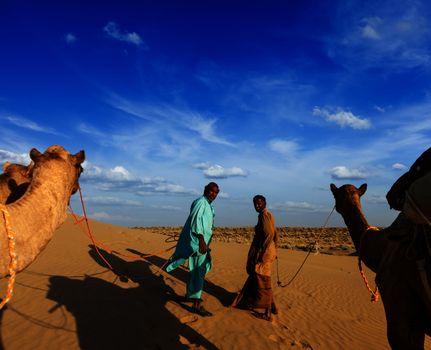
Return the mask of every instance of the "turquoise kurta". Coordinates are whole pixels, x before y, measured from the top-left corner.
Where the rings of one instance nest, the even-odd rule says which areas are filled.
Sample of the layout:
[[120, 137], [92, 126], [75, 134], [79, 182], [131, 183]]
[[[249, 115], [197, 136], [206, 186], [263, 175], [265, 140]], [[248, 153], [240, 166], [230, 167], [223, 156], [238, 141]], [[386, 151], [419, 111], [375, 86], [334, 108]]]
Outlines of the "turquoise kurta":
[[166, 271], [170, 272], [184, 263], [188, 259], [190, 272], [187, 284], [187, 298], [201, 298], [205, 275], [211, 270], [212, 263], [209, 248], [207, 253], [201, 254], [199, 251], [199, 243], [198, 234], [202, 234], [208, 249], [210, 244], [212, 236], [214, 216], [214, 209], [212, 205], [204, 195], [192, 203], [189, 216], [181, 232], [175, 252], [171, 258], [169, 263], [166, 268]]

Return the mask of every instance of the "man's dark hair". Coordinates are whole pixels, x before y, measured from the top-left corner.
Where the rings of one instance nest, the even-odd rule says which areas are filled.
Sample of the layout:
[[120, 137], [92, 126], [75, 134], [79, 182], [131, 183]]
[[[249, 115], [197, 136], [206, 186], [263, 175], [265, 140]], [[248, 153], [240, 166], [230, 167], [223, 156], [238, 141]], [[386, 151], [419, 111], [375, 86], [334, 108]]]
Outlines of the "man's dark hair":
[[266, 198], [262, 195], [257, 195], [253, 197], [253, 202], [255, 202], [259, 199], [263, 201], [265, 204], [266, 202]]
[[214, 182], [211, 182], [209, 183], [205, 186], [204, 191], [205, 192], [210, 189], [210, 188], [215, 187], [219, 188], [218, 184]]

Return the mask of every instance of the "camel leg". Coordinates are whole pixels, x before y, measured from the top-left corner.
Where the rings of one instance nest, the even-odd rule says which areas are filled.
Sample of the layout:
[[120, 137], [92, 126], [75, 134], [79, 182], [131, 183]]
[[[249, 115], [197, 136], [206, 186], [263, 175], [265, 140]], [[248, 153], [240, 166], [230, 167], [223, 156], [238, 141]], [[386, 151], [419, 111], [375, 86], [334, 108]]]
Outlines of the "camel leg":
[[[385, 311], [387, 323], [387, 335], [390, 346], [394, 350], [423, 350], [425, 338], [424, 321], [424, 312], [418, 304], [419, 297], [414, 291], [407, 278], [401, 276], [409, 271], [399, 269], [392, 270], [396, 273], [387, 274], [386, 276], [379, 276], [378, 283]], [[414, 279], [418, 277], [410, 273], [410, 277]], [[411, 268], [410, 272], [415, 271]]]
[[388, 340], [392, 350], [403, 350], [407, 349], [412, 350], [424, 350], [425, 333], [423, 332], [422, 325], [416, 325], [412, 324], [408, 325], [404, 324], [409, 320], [405, 320], [402, 322], [391, 321], [387, 323], [387, 334]]

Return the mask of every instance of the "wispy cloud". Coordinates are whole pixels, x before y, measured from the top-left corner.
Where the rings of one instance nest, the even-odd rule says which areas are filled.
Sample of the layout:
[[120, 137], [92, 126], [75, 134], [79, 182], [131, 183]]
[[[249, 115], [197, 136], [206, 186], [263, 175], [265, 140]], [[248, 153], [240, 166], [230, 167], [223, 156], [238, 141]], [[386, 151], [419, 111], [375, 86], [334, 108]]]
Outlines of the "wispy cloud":
[[164, 210], [165, 211], [183, 211], [183, 208], [177, 206], [167, 205], [151, 205], [151, 208]]
[[239, 167], [234, 167], [226, 168], [222, 166], [217, 164], [213, 164], [206, 162], [204, 163], [198, 163], [193, 165], [194, 168], [203, 170], [203, 173], [206, 178], [222, 179], [232, 177], [248, 177], [248, 172]]
[[368, 129], [372, 126], [368, 119], [364, 119], [354, 115], [351, 111], [345, 111], [339, 108], [335, 113], [326, 109], [315, 106], [313, 110], [313, 115], [323, 117], [326, 121], [338, 124], [342, 127], [346, 126], [355, 129]]
[[338, 32], [341, 36], [338, 41], [332, 41], [330, 51], [334, 58], [340, 61], [345, 65], [349, 65], [352, 69], [365, 68], [372, 66], [382, 66], [403, 69], [420, 66], [430, 67], [431, 61], [431, 55], [428, 49], [428, 40], [431, 30], [429, 22], [422, 8], [420, 3], [413, 4], [404, 2], [382, 1], [377, 8], [373, 7], [363, 6], [362, 10], [352, 14], [351, 9], [346, 6], [345, 12], [339, 11], [344, 15], [349, 12], [349, 21], [339, 20], [340, 25]]
[[299, 145], [296, 141], [278, 139], [274, 139], [269, 141], [269, 147], [271, 150], [276, 152], [286, 157], [290, 158], [295, 156], [299, 150]]
[[73, 34], [72, 33], [67, 33], [64, 37], [64, 41], [65, 39], [66, 43], [71, 44], [75, 43], [77, 41], [77, 37]]
[[86, 203], [93, 204], [101, 206], [136, 206], [138, 207], [143, 205], [141, 202], [117, 197], [101, 196], [90, 196], [92, 197], [88, 197], [84, 198]]
[[162, 106], [156, 107], [152, 105], [147, 105], [133, 102], [118, 96], [119, 95], [112, 94], [108, 102], [111, 106], [131, 115], [156, 124], [162, 124], [165, 128], [174, 129], [182, 128], [184, 130], [194, 131], [204, 140], [213, 143], [229, 146], [234, 146], [234, 144], [221, 137], [216, 134], [216, 125], [217, 119], [202, 116], [200, 113], [188, 110], [184, 110], [169, 106]]
[[327, 208], [314, 204], [304, 201], [287, 201], [283, 203], [276, 203], [272, 205], [269, 206], [269, 208], [275, 211], [307, 211], [311, 212], [322, 211], [327, 211]]
[[135, 32], [131, 32], [121, 31], [119, 28], [118, 24], [114, 22], [109, 22], [103, 29], [107, 36], [114, 39], [132, 44], [142, 48], [147, 48], [145, 44], [139, 35]]
[[9, 115], [7, 115], [0, 118], [18, 127], [28, 129], [34, 131], [39, 132], [56, 135], [62, 135], [54, 129], [49, 127], [42, 126], [35, 122], [31, 120], [21, 117]]
[[380, 195], [372, 194], [368, 196], [367, 196], [364, 200], [369, 203], [380, 204], [388, 204], [386, 197], [384, 195]]
[[381, 35], [379, 33], [377, 27], [382, 23], [382, 19], [378, 17], [372, 17], [374, 18], [369, 18], [365, 19], [365, 25], [361, 28], [361, 32], [363, 37], [368, 39], [377, 40], [381, 39]]

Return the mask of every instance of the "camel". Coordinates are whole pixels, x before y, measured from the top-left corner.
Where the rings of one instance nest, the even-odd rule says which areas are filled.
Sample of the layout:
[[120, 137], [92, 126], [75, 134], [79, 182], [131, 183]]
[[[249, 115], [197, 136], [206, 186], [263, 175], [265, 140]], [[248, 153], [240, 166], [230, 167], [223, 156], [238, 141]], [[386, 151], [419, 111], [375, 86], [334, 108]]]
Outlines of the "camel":
[[33, 163], [31, 163], [27, 166], [24, 165], [6, 162], [3, 167], [4, 174], [0, 174], [0, 204], [8, 204], [12, 203], [20, 198], [26, 191], [30, 183], [32, 173]]
[[[73, 155], [60, 146], [52, 145], [43, 154], [34, 148], [30, 151], [30, 157], [34, 163], [32, 180], [28, 189], [20, 199], [13, 203], [5, 206], [9, 214], [13, 230], [15, 234], [15, 249], [18, 257], [16, 272], [20, 272], [35, 260], [51, 239], [55, 231], [66, 219], [66, 213], [70, 198], [79, 188], [78, 180], [82, 170], [81, 164], [85, 158], [85, 152], [81, 151]], [[8, 267], [10, 260], [8, 252], [8, 243], [5, 231], [5, 218], [0, 216], [0, 279], [8, 274]]]
[[338, 187], [331, 183], [330, 187], [335, 199], [335, 208], [342, 216], [348, 229], [360, 259], [376, 274], [376, 283], [379, 289], [384, 306], [387, 324], [387, 335], [389, 343], [392, 349], [405, 349], [414, 350], [424, 349], [425, 334], [431, 335], [431, 293], [428, 277], [429, 272], [426, 266], [430, 266], [430, 253], [424, 248], [426, 245], [425, 232], [421, 231], [426, 229], [421, 225], [414, 225], [401, 213], [391, 226], [381, 230], [369, 226], [361, 207], [360, 198], [366, 191], [367, 185], [363, 184], [358, 188], [349, 184]]

